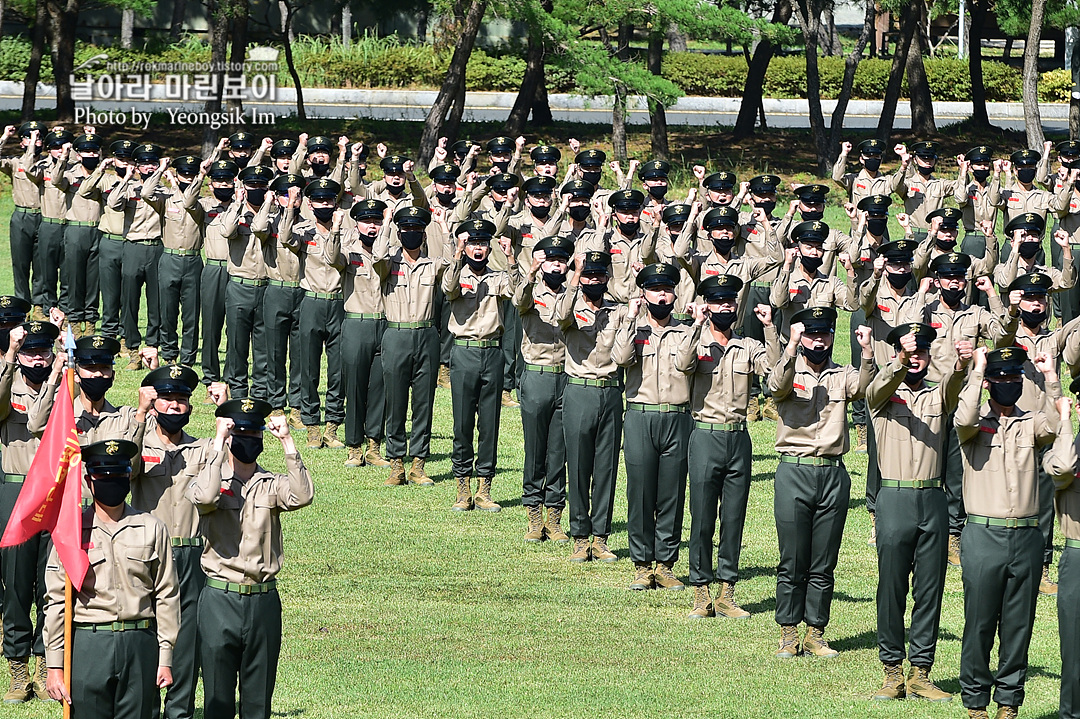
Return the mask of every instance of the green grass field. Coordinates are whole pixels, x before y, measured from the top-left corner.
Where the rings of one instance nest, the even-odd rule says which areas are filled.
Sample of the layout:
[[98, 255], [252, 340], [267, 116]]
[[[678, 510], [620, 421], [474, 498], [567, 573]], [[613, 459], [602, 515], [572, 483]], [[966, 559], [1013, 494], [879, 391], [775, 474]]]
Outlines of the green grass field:
[[[753, 616], [750, 620], [686, 620], [692, 601], [690, 591], [627, 591], [632, 572], [626, 541], [625, 473], [620, 471], [611, 545], [621, 559], [616, 564], [570, 564], [566, 546], [524, 544], [525, 515], [520, 505], [522, 444], [519, 413], [513, 409], [502, 412], [499, 467], [492, 496], [505, 507], [500, 514], [449, 512], [455, 492], [450, 466], [452, 418], [448, 390], [437, 391], [430, 474], [437, 480], [434, 488], [382, 487], [386, 470], [343, 468], [345, 450], [300, 450], [317, 487], [314, 506], [283, 518], [287, 556], [280, 580], [285, 631], [273, 714], [304, 719], [447, 717], [595, 719], [605, 717], [957, 717], [965, 715], [958, 696], [949, 704], [869, 702], [882, 677], [877, 655], [875, 609], [876, 564], [863, 497], [866, 455], [850, 454], [846, 460], [852, 479], [852, 494], [828, 636], [841, 655], [834, 660], [772, 658], [779, 632], [773, 620], [777, 542], [773, 515], [774, 423], [753, 424], [754, 470], [737, 596]], [[1056, 717], [1060, 665], [1054, 599], [1040, 596], [1023, 717]], [[963, 621], [961, 572], [949, 569], [935, 677], [945, 690], [956, 692]], [[134, 404], [142, 372], [119, 371], [110, 400]], [[59, 707], [34, 703], [0, 709], [2, 717], [56, 717]], [[200, 437], [210, 435], [214, 418], [199, 394], [189, 430]], [[6, 221], [0, 224], [0, 293], [11, 292]], [[281, 447], [268, 435], [264, 466], [283, 471]], [[837, 333], [836, 358], [849, 357], [847, 330]], [[684, 580], [689, 572], [685, 550], [675, 570]], [[10, 194], [3, 193], [0, 218], [11, 214]], [[826, 219], [842, 227], [840, 210], [831, 207]]]

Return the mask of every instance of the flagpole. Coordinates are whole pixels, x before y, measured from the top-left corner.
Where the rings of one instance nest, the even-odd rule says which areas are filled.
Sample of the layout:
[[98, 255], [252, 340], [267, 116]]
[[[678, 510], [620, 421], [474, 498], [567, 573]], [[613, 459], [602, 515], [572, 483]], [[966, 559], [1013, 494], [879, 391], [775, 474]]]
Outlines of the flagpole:
[[[72, 656], [74, 595], [72, 582], [69, 574], [65, 570], [65, 600], [64, 623], [64, 655], [63, 659], [65, 692], [71, 697], [72, 681]], [[75, 345], [73, 336], [69, 325], [66, 332], [65, 341], [65, 349], [67, 353], [67, 367], [65, 371], [65, 375], [68, 391], [68, 401], [72, 401], [74, 394], [74, 353]], [[63, 705], [63, 719], [71, 719], [71, 704], [65, 701]], [[75, 481], [82, 482], [82, 477], [76, 477]], [[68, 482], [73, 478], [68, 477]]]

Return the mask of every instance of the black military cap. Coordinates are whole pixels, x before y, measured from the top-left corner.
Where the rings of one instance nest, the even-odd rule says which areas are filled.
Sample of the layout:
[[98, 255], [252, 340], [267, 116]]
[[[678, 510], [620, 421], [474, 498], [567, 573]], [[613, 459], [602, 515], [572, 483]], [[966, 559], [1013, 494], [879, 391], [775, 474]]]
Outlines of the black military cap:
[[73, 141], [73, 148], [77, 151], [100, 151], [101, 147], [101, 140], [100, 136], [94, 133], [84, 133], [75, 137]]
[[517, 187], [520, 181], [519, 176], [515, 174], [501, 173], [491, 175], [485, 180], [486, 184], [496, 191], [503, 193], [507, 192], [510, 188]]
[[856, 148], [863, 156], [880, 156], [883, 152], [885, 148], [885, 143], [878, 139], [874, 138], [861, 141]]
[[642, 180], [653, 179], [667, 179], [670, 169], [670, 163], [660, 160], [654, 160], [646, 162], [642, 165], [639, 171], [639, 175]]
[[334, 141], [330, 137], [320, 135], [309, 139], [307, 145], [307, 151], [309, 155], [316, 152], [323, 152], [330, 153], [333, 149], [335, 145]]
[[806, 334], [817, 334], [834, 333], [837, 314], [836, 310], [830, 307], [812, 307], [801, 310], [791, 317], [791, 324], [802, 323]]
[[239, 167], [233, 160], [218, 160], [213, 163], [209, 169], [208, 174], [211, 180], [235, 180], [239, 172]]
[[965, 153], [965, 159], [970, 162], [992, 162], [993, 158], [993, 149], [985, 145], [981, 145], [969, 149], [967, 153]]
[[1041, 160], [1041, 154], [1035, 150], [1025, 149], [1013, 152], [1010, 159], [1014, 166], [1026, 166], [1037, 165]]
[[288, 139], [281, 139], [273, 143], [270, 150], [270, 156], [274, 158], [291, 157], [297, 149], [299, 144], [296, 140]]
[[890, 261], [897, 262], [912, 262], [914, 253], [918, 246], [918, 242], [914, 240], [901, 239], [883, 244], [879, 249], [879, 254]]
[[557, 185], [557, 179], [550, 177], [539, 177], [531, 177], [523, 183], [522, 189], [526, 194], [541, 195], [547, 195], [551, 194]]
[[941, 218], [939, 227], [942, 229], [957, 229], [962, 218], [962, 211], [956, 208], [947, 207], [939, 209], [927, 214], [926, 219], [929, 223], [935, 218]]
[[625, 210], [637, 210], [641, 208], [644, 202], [644, 194], [637, 190], [622, 190], [611, 193], [608, 197], [608, 205], [613, 208]]
[[0, 297], [0, 322], [7, 323], [17, 322], [21, 323], [30, 312], [32, 308], [31, 302], [16, 296], [11, 296], [5, 295]]
[[44, 138], [43, 143], [46, 148], [57, 148], [61, 147], [65, 144], [73, 141], [74, 137], [73, 133], [66, 130], [55, 130], [48, 133]]
[[47, 348], [52, 348], [59, 335], [60, 331], [58, 327], [50, 322], [34, 321], [26, 322], [21, 325], [27, 334], [22, 346], [24, 349]]
[[866, 197], [859, 201], [856, 209], [872, 214], [887, 214], [890, 205], [892, 201], [890, 195], [879, 194], [875, 194]]
[[983, 376], [992, 377], [1014, 375], [1022, 375], [1024, 365], [1027, 361], [1028, 357], [1026, 350], [1022, 348], [1013, 346], [992, 350], [986, 356], [987, 365]]
[[556, 235], [544, 238], [538, 241], [534, 247], [534, 251], [543, 251], [547, 259], [559, 258], [568, 259], [573, 256], [574, 250], [574, 244], [570, 239]]
[[455, 236], [464, 232], [468, 234], [466, 241], [471, 242], [482, 241], [486, 242], [491, 240], [495, 233], [496, 227], [492, 222], [482, 219], [472, 219], [459, 224], [455, 229]]
[[76, 340], [73, 355], [76, 364], [83, 365], [112, 364], [116, 355], [121, 351], [121, 345], [117, 340], [100, 335], [87, 336]]
[[922, 141], [913, 144], [910, 149], [912, 153], [918, 156], [926, 158], [937, 158], [940, 147], [939, 143], [931, 141]]
[[486, 145], [487, 151], [491, 154], [508, 154], [513, 153], [516, 149], [515, 141], [511, 138], [503, 136], [499, 136], [488, 141]]
[[716, 191], [723, 190], [729, 190], [734, 188], [737, 182], [737, 178], [734, 173], [726, 171], [720, 171], [709, 175], [704, 178], [701, 184], [708, 190]]
[[823, 243], [827, 238], [830, 232], [830, 228], [827, 223], [819, 220], [805, 221], [798, 224], [792, 229], [791, 234], [792, 240], [798, 243]]
[[426, 227], [431, 222], [431, 214], [429, 210], [413, 206], [407, 206], [399, 209], [394, 213], [393, 218], [394, 222], [398, 225], [420, 225]]
[[269, 167], [261, 165], [249, 166], [240, 170], [238, 177], [245, 184], [259, 185], [268, 184], [274, 179], [274, 172]]
[[611, 263], [611, 256], [607, 252], [591, 251], [585, 253], [582, 271], [583, 274], [587, 274], [608, 273]]
[[939, 277], [948, 276], [966, 276], [971, 264], [972, 260], [970, 256], [964, 253], [959, 252], [941, 253], [930, 262], [929, 268], [931, 273]]
[[232, 419], [236, 428], [242, 430], [263, 430], [265, 426], [265, 418], [269, 415], [273, 408], [268, 402], [257, 399], [245, 398], [226, 401], [219, 406], [215, 412], [215, 417], [224, 417]]
[[1059, 155], [1072, 156], [1080, 156], [1080, 141], [1073, 140], [1069, 140], [1058, 143], [1055, 148]]
[[109, 151], [114, 158], [121, 159], [131, 159], [137, 146], [134, 141], [126, 139], [121, 139], [110, 144]]
[[658, 287], [676, 287], [681, 278], [678, 266], [668, 263], [658, 262], [647, 265], [641, 269], [636, 278], [636, 284], [643, 289]]
[[162, 156], [162, 149], [157, 145], [150, 143], [144, 143], [134, 148], [133, 153], [134, 160], [139, 164], [157, 164], [160, 160]]
[[457, 165], [449, 164], [441, 164], [432, 169], [428, 176], [434, 181], [442, 183], [451, 184], [455, 183], [460, 174], [460, 169]]
[[1053, 280], [1049, 275], [1039, 272], [1033, 272], [1016, 277], [1006, 290], [1011, 293], [1016, 290], [1021, 290], [1026, 295], [1047, 295], [1053, 287]]
[[596, 149], [589, 149], [578, 153], [575, 157], [575, 163], [580, 167], [603, 167], [606, 161], [606, 152]]
[[251, 148], [254, 144], [254, 136], [250, 133], [242, 131], [230, 135], [229, 140], [229, 145], [230, 149], [244, 149]]
[[533, 148], [530, 152], [530, 156], [535, 164], [557, 164], [561, 158], [561, 153], [556, 147], [544, 144]]
[[929, 349], [934, 341], [937, 337], [937, 331], [929, 325], [922, 323], [915, 322], [902, 324], [892, 329], [887, 336], [886, 341], [899, 351], [901, 349], [900, 342], [901, 338], [909, 334], [915, 334], [916, 345], [917, 349]]
[[198, 173], [202, 162], [202, 158], [192, 155], [184, 155], [173, 159], [171, 165], [179, 175], [190, 177], [195, 177]]
[[568, 194], [573, 198], [583, 198], [587, 199], [592, 197], [596, 189], [593, 184], [583, 180], [571, 180], [564, 185], [561, 190], [561, 194]]
[[803, 202], [807, 204], [813, 204], [822, 203], [826, 200], [829, 190], [827, 186], [823, 184], [807, 184], [799, 187], [794, 190], [794, 194]]
[[739, 211], [732, 207], [718, 207], [708, 211], [703, 218], [702, 225], [705, 230], [709, 230], [716, 229], [723, 226], [737, 227], [739, 218]]
[[356, 202], [350, 210], [350, 216], [355, 220], [367, 220], [382, 219], [384, 211], [387, 207], [386, 203], [380, 200], [374, 199], [367, 199]]
[[277, 177], [270, 183], [269, 188], [272, 192], [283, 195], [288, 194], [289, 187], [296, 187], [302, 190], [306, 187], [307, 179], [302, 175], [294, 173], [286, 173]]
[[132, 459], [139, 455], [140, 450], [138, 445], [131, 441], [120, 439], [110, 439], [91, 444], [81, 448], [81, 459], [88, 473], [92, 475], [127, 475], [132, 471]]
[[304, 193], [308, 198], [322, 200], [336, 200], [341, 193], [342, 189], [340, 184], [334, 180], [323, 178], [308, 182], [304, 189]]
[[152, 387], [160, 394], [180, 394], [189, 395], [198, 387], [200, 380], [198, 373], [191, 368], [174, 364], [163, 366], [149, 372], [142, 380], [141, 386]]
[[472, 147], [479, 144], [471, 140], [465, 139], [454, 142], [450, 149], [452, 153], [461, 158], [464, 158], [468, 153]]
[[697, 288], [697, 293], [703, 297], [706, 301], [710, 301], [728, 298], [736, 298], [743, 287], [744, 283], [740, 278], [734, 275], [723, 274], [710, 276], [700, 282]]
[[775, 193], [780, 186], [781, 180], [777, 175], [765, 174], [752, 178], [749, 182], [751, 192], [759, 195], [771, 193]]
[[48, 129], [46, 125], [39, 121], [33, 120], [23, 123], [18, 130], [18, 136], [28, 138], [32, 135], [30, 134], [35, 130], [39, 132], [39, 136], [44, 136]]
[[1021, 214], [1011, 220], [1006, 226], [1004, 231], [1007, 237], [1011, 236], [1016, 230], [1028, 230], [1033, 233], [1041, 236], [1045, 228], [1045, 219], [1039, 214], [1030, 212]]
[[404, 173], [404, 164], [410, 161], [408, 157], [400, 155], [389, 155], [380, 161], [380, 167], [384, 173], [391, 174]]
[[661, 214], [661, 219], [664, 224], [678, 224], [685, 223], [689, 218], [692, 209], [690, 205], [681, 203], [669, 204], [664, 208]]

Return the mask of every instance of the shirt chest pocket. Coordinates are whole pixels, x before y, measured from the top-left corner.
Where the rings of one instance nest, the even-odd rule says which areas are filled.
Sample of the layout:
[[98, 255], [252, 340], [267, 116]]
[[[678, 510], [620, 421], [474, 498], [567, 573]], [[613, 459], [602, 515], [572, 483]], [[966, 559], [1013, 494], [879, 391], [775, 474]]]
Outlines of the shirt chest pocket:
[[151, 592], [154, 588], [157, 563], [160, 558], [152, 545], [146, 544], [116, 544], [116, 558], [123, 563], [123, 578], [125, 583], [141, 595]]

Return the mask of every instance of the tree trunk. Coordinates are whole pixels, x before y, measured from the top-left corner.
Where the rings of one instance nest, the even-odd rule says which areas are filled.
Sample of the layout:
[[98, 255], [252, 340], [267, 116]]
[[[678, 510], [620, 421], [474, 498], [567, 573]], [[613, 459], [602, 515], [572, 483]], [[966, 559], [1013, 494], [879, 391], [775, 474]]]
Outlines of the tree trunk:
[[175, 42], [179, 40], [182, 32], [186, 16], [186, 12], [187, 0], [174, 0], [172, 17], [170, 25], [170, 39]]
[[546, 82], [546, 73], [541, 79], [537, 86], [536, 93], [532, 109], [532, 121], [534, 126], [544, 126], [552, 124], [554, 121], [553, 115], [550, 107]]
[[[1080, 136], [1080, 99], [1075, 92], [1070, 92], [1069, 125], [1070, 139], [1075, 140]], [[1075, 89], [1078, 78], [1080, 78], [1080, 42], [1077, 42], [1080, 38], [1075, 38], [1072, 45], [1070, 63], [1073, 85]]]
[[[248, 41], [248, 0], [232, 0], [232, 11], [231, 44], [229, 62], [231, 68], [242, 66], [245, 60]], [[243, 108], [242, 97], [229, 97], [227, 101], [227, 109], [242, 112]], [[243, 78], [243, 71], [230, 69], [228, 76], [236, 78]]]
[[429, 7], [425, 2], [417, 11], [416, 16], [417, 28], [416, 33], [418, 41], [422, 43], [427, 43], [427, 36], [429, 20]]
[[987, 129], [991, 127], [988, 115], [986, 100], [986, 93], [983, 78], [982, 51], [982, 36], [986, 13], [986, 0], [970, 0], [971, 13], [969, 22], [968, 59], [969, 74], [971, 79], [973, 110], [970, 122], [973, 128]]
[[806, 81], [807, 98], [809, 106], [809, 117], [817, 158], [817, 174], [824, 177], [828, 172], [829, 162], [827, 143], [828, 139], [821, 105], [820, 84], [820, 75], [818, 63], [819, 44], [822, 32], [822, 25], [820, 19], [820, 6], [813, 0], [798, 0], [796, 7], [796, 14], [805, 39]]
[[900, 98], [907, 59], [914, 34], [918, 28], [920, 15], [919, 8], [922, 0], [909, 0], [901, 23], [899, 37], [893, 59], [881, 115], [877, 129], [877, 136], [887, 144], [893, 131], [897, 103]]
[[[526, 69], [514, 104], [504, 125], [505, 132], [511, 136], [518, 136], [523, 132], [531, 111], [536, 102], [538, 89], [544, 84], [545, 66], [545, 53], [544, 40], [538, 28], [531, 28], [527, 40]], [[551, 6], [550, 1], [543, 10], [550, 12]]]
[[[653, 159], [668, 160], [668, 137], [665, 106], [650, 97], [649, 104], [651, 131], [651, 146]], [[649, 35], [647, 62], [647, 68], [652, 75], [660, 77], [662, 70], [662, 58], [664, 34], [658, 32], [654, 32]]]
[[828, 148], [836, 148], [840, 142], [846, 111], [852, 91], [855, 73], [864, 51], [874, 32], [876, 21], [876, 0], [866, 0], [866, 8], [863, 26], [855, 47], [845, 60], [845, 69], [840, 93], [837, 99], [837, 103], [831, 118]]
[[[341, 23], [341, 15], [339, 7], [334, 7], [334, 11], [330, 12], [330, 37], [340, 37], [342, 28]], [[333, 5], [337, 6], [336, 1]]]
[[626, 163], [627, 159], [626, 114], [626, 90], [624, 85], [617, 83], [614, 89], [614, 98], [612, 116], [612, 146], [614, 158], [618, 163]]
[[[223, 88], [222, 82], [224, 75], [222, 69], [226, 61], [228, 45], [228, 30], [231, 0], [208, 0], [208, 25], [210, 32], [211, 56], [211, 71], [217, 78], [217, 91], [214, 97], [207, 100], [204, 105], [204, 113], [220, 113]], [[209, 123], [203, 127], [202, 156], [209, 157], [217, 143], [217, 130]]]
[[4, 37], [3, 36], [3, 19], [6, 8], [6, 3], [4, 0], [0, 0], [0, 38]]
[[1005, 41], [1003, 52], [1003, 59], [1007, 60], [1011, 58], [1011, 54], [1013, 47], [1014, 42], [1014, 38], [1008, 36]]
[[133, 9], [123, 9], [121, 13], [121, 49], [131, 49], [133, 45], [134, 24], [135, 14]]
[[822, 40], [822, 44], [823, 54], [827, 56], [838, 56], [842, 54], [842, 46], [838, 32], [836, 28], [834, 12], [834, 4], [830, 1], [825, 7], [823, 14], [823, 28], [825, 35]]
[[283, 17], [284, 26], [282, 32], [282, 36], [287, 68], [291, 76], [296, 94], [297, 108], [297, 114], [299, 121], [307, 120], [301, 81], [295, 66], [294, 57], [292, 49], [292, 31], [295, 9], [286, 3], [282, 3], [286, 8], [286, 13]]
[[457, 138], [459, 133], [461, 119], [463, 115], [466, 96], [465, 82], [463, 81], [459, 86], [448, 116], [447, 120], [443, 127], [443, 134], [449, 138]]
[[681, 31], [677, 23], [671, 23], [668, 27], [666, 35], [670, 52], [686, 52], [688, 49], [688, 38], [686, 34]]
[[75, 38], [79, 12], [79, 0], [65, 0], [51, 7], [53, 46], [53, 68], [56, 91], [56, 102], [57, 122], [67, 124], [73, 123], [75, 110], [74, 100], [71, 94], [71, 77], [74, 65]]
[[352, 39], [352, 14], [350, 2], [345, 2], [342, 7], [341, 12], [341, 35], [343, 46], [347, 48], [351, 47]]
[[[908, 78], [911, 115], [911, 128], [915, 134], [925, 136], [934, 134], [936, 130], [931, 96], [923, 62], [923, 55], [928, 53], [928, 40], [923, 31], [925, 18], [922, 18], [913, 37], [906, 64], [906, 70]], [[921, 4], [921, 11], [925, 12], [925, 5]]]
[[1025, 44], [1022, 80], [1024, 115], [1027, 138], [1029, 148], [1041, 149], [1045, 141], [1041, 120], [1041, 116], [1038, 104], [1038, 62], [1041, 34], [1046, 4], [1046, 0], [1032, 0], [1031, 23], [1028, 36]]
[[45, 49], [46, 34], [49, 18], [45, 0], [37, 0], [36, 5], [30, 59], [24, 80], [24, 87], [21, 117], [23, 123], [33, 118], [36, 101], [36, 86], [40, 79], [41, 64]]
[[[447, 121], [447, 113], [459, 95], [464, 96], [465, 69], [487, 6], [487, 0], [471, 0], [446, 76], [435, 101], [427, 116], [421, 138], [419, 163], [421, 167], [426, 167], [433, 154], [444, 125]], [[462, 107], [455, 108], [456, 118], [451, 124], [456, 126], [460, 121]]]
[[[734, 139], [739, 140], [754, 134], [758, 111], [762, 106], [764, 80], [770, 63], [776, 49], [770, 40], [762, 38], [754, 48], [752, 58], [748, 64], [748, 71], [739, 111], [733, 132]], [[789, 0], [779, 0], [776, 5], [771, 20], [774, 23], [786, 24], [791, 18], [792, 8]]]

